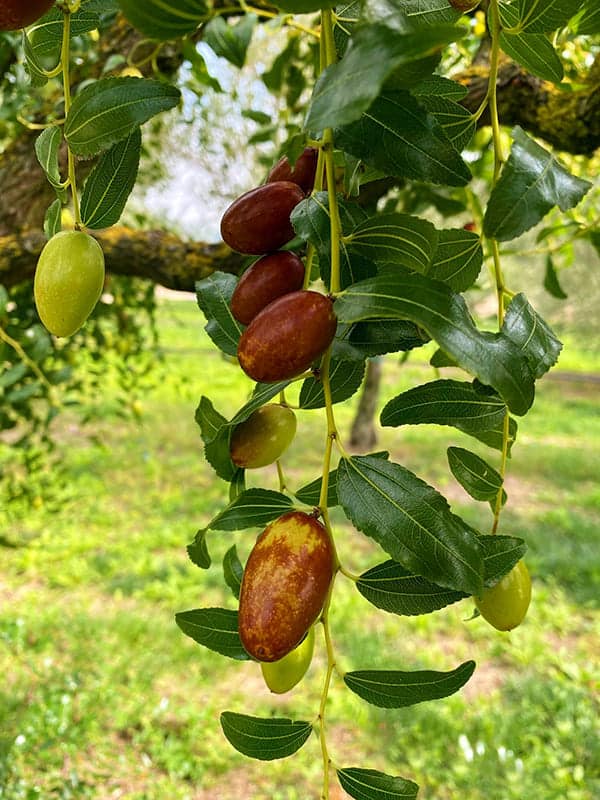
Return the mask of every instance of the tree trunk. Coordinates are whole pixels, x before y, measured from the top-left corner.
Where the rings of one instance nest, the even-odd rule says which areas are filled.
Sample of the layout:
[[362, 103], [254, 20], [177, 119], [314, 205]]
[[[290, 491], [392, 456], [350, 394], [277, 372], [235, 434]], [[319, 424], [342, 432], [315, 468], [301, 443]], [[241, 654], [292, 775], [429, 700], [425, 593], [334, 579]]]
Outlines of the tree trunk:
[[350, 445], [353, 450], [364, 452], [372, 449], [377, 443], [376, 429], [374, 419], [377, 408], [382, 371], [382, 365], [380, 357], [367, 360], [366, 372], [357, 410], [351, 429]]

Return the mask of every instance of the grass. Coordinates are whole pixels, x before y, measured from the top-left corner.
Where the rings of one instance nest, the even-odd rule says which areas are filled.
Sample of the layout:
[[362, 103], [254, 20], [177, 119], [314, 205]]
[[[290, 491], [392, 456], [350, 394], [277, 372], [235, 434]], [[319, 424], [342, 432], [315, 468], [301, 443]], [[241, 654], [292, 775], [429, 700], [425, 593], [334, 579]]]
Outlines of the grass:
[[[315, 737], [291, 760], [255, 763], [234, 752], [222, 737], [218, 721], [220, 710], [311, 719], [316, 713], [324, 660], [321, 642], [307, 679], [290, 696], [272, 697], [264, 687], [256, 665], [227, 661], [181, 635], [172, 619], [178, 610], [211, 605], [236, 606], [223, 584], [220, 560], [234, 541], [244, 558], [255, 533], [210, 535], [211, 571], [200, 571], [186, 558], [185, 545], [226, 501], [226, 489], [205, 465], [192, 411], [204, 391], [226, 415], [235, 412], [250, 390], [250, 382], [215, 352], [203, 333], [203, 319], [192, 303], [164, 303], [160, 322], [168, 358], [159, 384], [145, 396], [141, 425], [106, 414], [97, 415], [91, 437], [66, 416], [57, 421], [64, 455], [54, 501], [15, 514], [3, 534], [15, 547], [1, 549], [0, 604], [0, 799], [5, 800], [61, 799], [184, 800], [305, 800], [319, 796], [321, 763]], [[525, 624], [510, 635], [497, 634], [481, 620], [467, 621], [473, 606], [468, 600], [426, 617], [406, 619], [375, 611], [345, 579], [337, 583], [333, 619], [335, 644], [343, 668], [451, 668], [471, 657], [479, 666], [464, 691], [444, 700], [390, 712], [369, 706], [335, 682], [329, 707], [332, 757], [341, 765], [378, 768], [416, 780], [421, 785], [420, 800], [593, 800], [600, 795], [600, 753], [597, 655], [600, 651], [598, 530], [600, 519], [597, 384], [584, 380], [568, 383], [549, 377], [539, 385], [536, 406], [521, 424], [507, 483], [509, 502], [501, 520], [502, 533], [525, 536], [530, 546], [527, 561], [534, 576], [534, 600]], [[485, 453], [485, 448], [452, 429], [414, 427], [401, 431], [383, 430], [379, 446], [441, 490], [457, 512], [486, 531], [490, 526], [489, 507], [470, 501], [448, 473], [444, 449], [454, 443]], [[285, 461], [290, 484], [298, 487], [318, 474], [323, 436], [320, 414], [300, 413], [299, 433]], [[337, 509], [334, 515], [341, 556], [350, 569], [360, 570], [381, 559], [374, 545], [351, 530]], [[400, 368], [393, 357], [386, 362], [381, 402], [431, 374], [423, 358], [416, 357]], [[594, 353], [570, 348], [567, 369], [587, 373], [597, 366]], [[336, 408], [341, 431], [347, 431], [353, 414], [353, 402]], [[269, 468], [251, 479], [277, 486], [275, 472]]]

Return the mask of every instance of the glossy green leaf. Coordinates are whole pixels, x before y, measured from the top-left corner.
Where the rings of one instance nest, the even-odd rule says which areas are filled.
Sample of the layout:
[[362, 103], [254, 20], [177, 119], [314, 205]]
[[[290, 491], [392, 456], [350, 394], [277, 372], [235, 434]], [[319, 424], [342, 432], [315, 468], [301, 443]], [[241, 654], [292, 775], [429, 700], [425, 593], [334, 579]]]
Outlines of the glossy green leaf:
[[426, 575], [443, 586], [471, 593], [478, 591], [483, 583], [483, 562], [481, 550], [475, 535], [459, 518], [451, 514], [444, 498], [434, 489], [404, 467], [373, 456], [359, 456], [341, 460], [338, 468], [337, 489], [340, 502], [346, 515], [357, 528], [372, 538], [393, 558], [407, 568]]
[[180, 99], [180, 92], [175, 86], [159, 81], [132, 77], [103, 78], [86, 86], [75, 97], [65, 123], [64, 134], [71, 150], [77, 155], [85, 158], [95, 155], [128, 136], [134, 129], [158, 113], [172, 108], [177, 105]]
[[61, 230], [61, 214], [62, 206], [61, 202], [57, 197], [50, 205], [46, 211], [43, 225], [44, 233], [49, 240]]
[[398, 265], [423, 273], [428, 269], [438, 244], [438, 233], [430, 222], [408, 214], [388, 213], [369, 217], [357, 226], [347, 239], [350, 250], [376, 263], [379, 268], [394, 268]]
[[291, 755], [301, 748], [312, 732], [312, 723], [274, 717], [266, 719], [252, 717], [228, 711], [221, 714], [221, 723], [224, 734], [235, 749], [247, 756], [261, 760], [270, 760], [284, 758]]
[[35, 144], [35, 152], [38, 160], [48, 180], [53, 187], [60, 187], [61, 179], [59, 170], [58, 155], [60, 146], [62, 142], [62, 129], [58, 126], [52, 126], [44, 130], [37, 138]]
[[502, 329], [503, 333], [519, 347], [527, 359], [531, 369], [537, 378], [545, 374], [557, 361], [562, 348], [562, 344], [548, 325], [528, 302], [524, 294], [520, 293], [513, 298], [507, 310]]
[[147, 37], [160, 40], [168, 40], [180, 37], [195, 31], [209, 10], [203, 0], [171, 0], [167, 3], [162, 0], [119, 0], [119, 4], [124, 15], [130, 23]]
[[[48, 68], [54, 67], [59, 62], [63, 35], [63, 14], [58, 8], [53, 8], [30, 28], [27, 35], [29, 55], [38, 63]], [[70, 15], [70, 30], [71, 38], [82, 35], [99, 27], [100, 21], [98, 13], [83, 5], [76, 13]]]
[[340, 147], [366, 163], [390, 175], [452, 186], [463, 186], [471, 180], [470, 171], [433, 115], [428, 113], [420, 103], [406, 91], [384, 91], [357, 121], [336, 130], [336, 144]]
[[231, 429], [226, 420], [214, 407], [209, 398], [202, 396], [195, 413], [195, 420], [200, 428], [204, 446], [205, 457], [220, 478], [231, 482], [237, 470], [230, 457], [229, 444]]
[[[460, 16], [460, 12], [453, 8], [447, 0], [397, 0], [408, 17], [421, 25], [427, 26], [455, 22]], [[397, 8], [397, 3], [390, 4], [390, 9]], [[387, 4], [382, 2], [384, 9]]]
[[221, 16], [214, 17], [203, 29], [203, 39], [217, 55], [224, 58], [238, 68], [244, 67], [247, 51], [251, 40], [253, 31], [258, 19], [257, 15], [252, 13], [246, 13], [237, 23], [231, 24]]
[[564, 75], [563, 67], [559, 57], [551, 42], [542, 34], [508, 33], [503, 31], [500, 35], [500, 46], [507, 55], [531, 73], [545, 80], [556, 83], [560, 83]]
[[[315, 507], [319, 505], [322, 482], [321, 476], [313, 481], [300, 488], [294, 495], [305, 505]], [[332, 470], [329, 474], [328, 484], [327, 507], [332, 508], [339, 504], [337, 493], [337, 470]]]
[[545, 289], [554, 297], [558, 299], [565, 299], [569, 296], [564, 291], [560, 284], [551, 254], [546, 257], [546, 270], [543, 284]]
[[383, 426], [397, 427], [408, 424], [427, 424], [450, 425], [468, 433], [478, 430], [490, 430], [502, 424], [506, 413], [506, 406], [499, 396], [482, 391], [476, 384], [449, 379], [440, 379], [410, 389], [390, 400], [381, 412], [380, 421]]
[[137, 127], [131, 134], [104, 153], [86, 180], [81, 199], [81, 211], [82, 219], [86, 227], [94, 229], [106, 228], [118, 222], [135, 183], [138, 171], [141, 148], [141, 132]]
[[480, 536], [480, 542], [484, 551], [485, 577], [484, 585], [488, 587], [493, 586], [513, 568], [523, 557], [527, 550], [527, 545], [522, 539], [514, 537], [497, 535]]
[[438, 246], [431, 264], [426, 273], [432, 278], [446, 283], [454, 292], [462, 292], [471, 287], [479, 275], [483, 261], [483, 252], [479, 236], [472, 232], [461, 229], [446, 229], [438, 231], [439, 237]]
[[208, 569], [211, 565], [211, 560], [206, 541], [206, 529], [202, 529], [197, 532], [193, 542], [188, 545], [186, 549], [190, 560], [197, 566], [203, 569]]
[[411, 92], [415, 97], [432, 96], [443, 97], [457, 101], [459, 101], [468, 95], [468, 91], [467, 87], [460, 83], [437, 74], [434, 74], [419, 82], [416, 86], [412, 87]]
[[470, 111], [452, 99], [431, 94], [418, 95], [420, 103], [435, 117], [454, 146], [459, 152], [466, 148], [475, 133], [476, 122]]
[[260, 488], [250, 488], [240, 494], [219, 514], [209, 523], [209, 528], [218, 530], [233, 531], [254, 527], [262, 527], [274, 519], [291, 510], [293, 504], [289, 497], [279, 492]]
[[241, 407], [228, 424], [234, 426], [244, 421], [256, 410], [284, 390], [290, 383], [290, 381], [279, 381], [281, 382], [267, 384], [257, 383], [250, 399]]
[[[498, 425], [495, 429], [483, 430], [468, 432], [472, 437], [477, 439], [491, 448], [502, 451], [503, 447], [503, 425]], [[516, 440], [518, 427], [516, 420], [510, 416], [509, 424], [508, 455], [510, 458], [512, 446]]]
[[237, 278], [233, 275], [217, 271], [196, 283], [196, 292], [198, 304], [207, 319], [206, 331], [214, 343], [226, 354], [236, 356], [238, 344], [243, 328], [232, 314], [230, 309], [231, 297], [237, 284]]
[[581, 35], [590, 35], [600, 33], [600, 6], [596, 0], [586, 0], [583, 4], [583, 13], [578, 17], [577, 24], [577, 33]]
[[565, 26], [570, 19], [578, 12], [582, 4], [582, 0], [518, 0], [519, 26], [523, 30], [530, 33], [539, 33], [552, 32]]
[[209, 649], [236, 660], [247, 660], [251, 659], [242, 646], [238, 631], [238, 612], [221, 608], [205, 608], [176, 613], [175, 618], [176, 622], [181, 631], [198, 643]]
[[413, 782], [397, 776], [391, 776], [375, 770], [354, 768], [337, 769], [337, 775], [343, 789], [356, 800], [416, 800], [419, 786]]
[[[332, 359], [330, 367], [330, 378], [332, 402], [335, 404], [343, 401], [354, 395], [361, 385], [363, 380], [365, 369], [365, 361], [349, 361]], [[322, 382], [317, 377], [310, 377], [303, 382], [300, 393], [299, 402], [300, 408], [309, 409], [325, 408], [325, 396]]]
[[362, 359], [392, 352], [405, 352], [424, 345], [430, 340], [427, 334], [413, 323], [406, 320], [383, 320], [362, 322], [351, 326], [347, 326], [347, 330], [340, 333], [340, 325], [338, 329], [338, 337], [334, 342], [334, 355], [339, 355], [351, 359]]
[[414, 705], [421, 702], [443, 698], [455, 693], [467, 683], [475, 669], [475, 661], [466, 661], [453, 671], [443, 672], [428, 670], [406, 672], [400, 671], [366, 670], [346, 673], [343, 678], [347, 686], [356, 694], [371, 704], [385, 708], [399, 708]]
[[396, 13], [379, 22], [357, 27], [353, 33], [349, 46], [340, 62], [329, 67], [323, 71], [316, 82], [305, 125], [307, 130], [319, 131], [327, 127], [346, 125], [358, 119], [378, 96], [386, 79], [402, 65], [428, 55], [465, 35], [466, 29], [452, 25], [422, 26], [415, 25], [404, 13], [399, 1], [396, 5]]
[[353, 323], [368, 319], [398, 318], [411, 320], [424, 329], [456, 362], [484, 384], [495, 388], [514, 414], [522, 415], [531, 407], [534, 395], [534, 379], [526, 358], [514, 342], [501, 333], [482, 332], [476, 328], [462, 296], [453, 292], [447, 285], [424, 276], [397, 268], [396, 274], [387, 274], [358, 283], [341, 293], [334, 306], [335, 312], [341, 322]]
[[[477, 455], [463, 448], [451, 447], [447, 451], [448, 462], [452, 474], [470, 496], [479, 501], [495, 502], [503, 483], [501, 475], [483, 459]], [[506, 495], [503, 490], [503, 503], [506, 499]]]
[[235, 597], [239, 599], [243, 572], [243, 567], [238, 557], [236, 545], [233, 545], [225, 554], [223, 561], [223, 570], [225, 582], [228, 585]]

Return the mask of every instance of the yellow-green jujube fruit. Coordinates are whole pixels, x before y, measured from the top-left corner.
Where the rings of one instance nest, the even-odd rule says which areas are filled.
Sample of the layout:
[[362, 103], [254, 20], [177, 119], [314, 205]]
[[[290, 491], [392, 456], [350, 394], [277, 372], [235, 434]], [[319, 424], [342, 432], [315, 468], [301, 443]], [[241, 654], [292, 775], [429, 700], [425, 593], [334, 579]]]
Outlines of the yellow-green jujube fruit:
[[476, 606], [481, 614], [492, 626], [501, 631], [509, 631], [520, 625], [526, 615], [531, 600], [531, 580], [529, 572], [524, 562], [520, 560], [508, 574], [492, 587], [484, 590], [481, 596], [475, 598]]
[[282, 694], [289, 691], [301, 681], [309, 667], [313, 656], [315, 639], [314, 626], [311, 626], [303, 641], [293, 650], [278, 661], [270, 662], [261, 662], [261, 669], [264, 680], [267, 686], [273, 693]]
[[247, 420], [241, 423], [234, 429], [230, 443], [230, 453], [232, 460], [237, 466], [250, 469], [263, 467], [273, 463], [279, 458], [291, 443], [296, 433], [296, 418], [294, 412], [286, 406], [279, 404], [267, 404], [254, 411]]
[[81, 231], [72, 230], [59, 232], [47, 242], [39, 258], [34, 279], [34, 294], [36, 306], [42, 322], [49, 332], [60, 337], [70, 336], [82, 326], [97, 303], [104, 285], [105, 269], [103, 252], [97, 241], [89, 235]]

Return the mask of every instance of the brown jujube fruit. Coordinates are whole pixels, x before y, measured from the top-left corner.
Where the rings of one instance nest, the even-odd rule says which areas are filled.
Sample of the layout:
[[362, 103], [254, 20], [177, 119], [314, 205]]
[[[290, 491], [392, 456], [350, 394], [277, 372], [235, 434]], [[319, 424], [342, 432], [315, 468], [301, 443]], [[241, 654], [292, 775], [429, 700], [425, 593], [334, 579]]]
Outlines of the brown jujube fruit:
[[230, 305], [233, 316], [241, 323], [247, 325], [265, 307], [279, 297], [302, 288], [304, 277], [304, 265], [301, 259], [292, 252], [279, 251], [265, 256], [254, 263], [242, 276], [232, 296]]
[[331, 541], [324, 526], [311, 515], [297, 510], [285, 514], [269, 525], [259, 537], [248, 558], [241, 585], [239, 611], [239, 632], [243, 646], [250, 655], [262, 662], [277, 661], [293, 650], [317, 619], [323, 606], [334, 571], [334, 553]]
[[226, 211], [221, 221], [221, 237], [233, 249], [241, 253], [259, 255], [277, 250], [293, 238], [295, 234], [290, 218], [291, 212], [300, 201], [304, 199], [304, 192], [297, 184], [287, 181], [278, 181], [258, 187], [240, 196]]
[[337, 322], [330, 297], [311, 291], [297, 291], [283, 296], [266, 306], [252, 321], [241, 336], [238, 347], [238, 358], [243, 371], [257, 382], [275, 382], [295, 377], [308, 369], [314, 360], [323, 354], [335, 336]]
[[292, 170], [292, 168], [287, 156], [283, 156], [270, 171], [267, 180], [268, 182], [279, 181], [290, 181], [299, 185], [307, 195], [313, 190], [318, 158], [318, 152], [315, 148], [307, 147], [298, 158]]
[[45, 14], [54, 4], [54, 0], [1, 0], [0, 5], [0, 30], [8, 31], [15, 30], [28, 26]]

